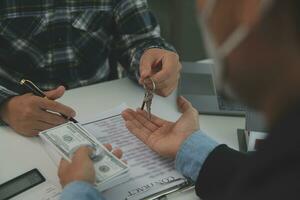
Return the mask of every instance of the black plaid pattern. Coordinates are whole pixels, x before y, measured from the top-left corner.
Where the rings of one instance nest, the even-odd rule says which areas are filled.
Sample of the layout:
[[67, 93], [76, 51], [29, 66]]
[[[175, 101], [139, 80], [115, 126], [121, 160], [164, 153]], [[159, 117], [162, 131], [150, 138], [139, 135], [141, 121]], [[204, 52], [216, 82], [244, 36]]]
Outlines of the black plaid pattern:
[[146, 0], [44, 0], [40, 1], [26, 0], [0, 0], [0, 82], [9, 84], [0, 84], [0, 103], [13, 95], [21, 93], [18, 89], [18, 83], [20, 79], [25, 78], [32, 80], [40, 87], [45, 90], [52, 89], [62, 84], [69, 88], [73, 88], [107, 80], [111, 72], [110, 68], [107, 63], [108, 57], [122, 65], [131, 78], [138, 77], [139, 61], [144, 50], [151, 48], [161, 48], [171, 50], [175, 50], [160, 37], [160, 29], [153, 15], [149, 10]]

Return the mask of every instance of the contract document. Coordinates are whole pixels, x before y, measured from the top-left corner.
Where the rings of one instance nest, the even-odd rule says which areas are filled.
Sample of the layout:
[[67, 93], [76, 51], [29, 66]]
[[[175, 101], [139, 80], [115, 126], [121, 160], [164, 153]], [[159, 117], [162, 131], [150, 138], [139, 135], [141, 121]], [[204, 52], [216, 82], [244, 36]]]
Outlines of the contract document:
[[119, 147], [124, 151], [123, 159], [127, 161], [129, 166], [129, 172], [130, 180], [126, 182], [107, 190], [101, 193], [108, 199], [121, 200], [153, 199], [158, 197], [181, 189], [191, 187], [189, 181], [176, 171], [174, 167], [174, 162], [173, 160], [161, 157], [150, 149], [143, 143], [128, 131], [125, 125], [125, 123], [120, 113], [128, 107], [124, 104], [108, 112], [106, 112], [81, 122], [84, 128], [92, 134], [103, 144], [108, 143], [112, 144], [114, 148]]

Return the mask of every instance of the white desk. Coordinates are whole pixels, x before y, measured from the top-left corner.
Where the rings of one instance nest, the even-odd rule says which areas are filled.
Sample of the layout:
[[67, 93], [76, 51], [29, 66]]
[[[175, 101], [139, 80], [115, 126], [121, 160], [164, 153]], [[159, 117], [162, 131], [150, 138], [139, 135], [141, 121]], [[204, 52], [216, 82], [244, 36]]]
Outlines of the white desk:
[[[10, 129], [6, 127], [0, 127], [0, 184], [33, 168], [37, 168], [49, 179], [58, 185], [57, 173], [54, 165], [39, 143], [37, 138], [26, 138], [18, 135]], [[133, 108], [140, 106], [143, 96], [143, 89], [127, 79], [113, 81], [76, 89], [68, 91], [60, 101], [76, 110], [78, 120], [82, 119], [90, 115], [95, 115], [96, 113], [111, 109], [123, 102]], [[236, 128], [244, 128], [245, 118], [212, 116], [203, 116], [200, 116], [200, 127], [211, 136], [221, 143], [225, 143], [234, 148], [238, 147], [236, 132]], [[176, 102], [176, 92], [168, 98], [164, 98], [156, 96], [153, 103], [153, 113], [169, 120], [176, 120], [180, 115], [177, 109]], [[181, 199], [192, 200], [198, 199], [192, 190], [172, 199]]]

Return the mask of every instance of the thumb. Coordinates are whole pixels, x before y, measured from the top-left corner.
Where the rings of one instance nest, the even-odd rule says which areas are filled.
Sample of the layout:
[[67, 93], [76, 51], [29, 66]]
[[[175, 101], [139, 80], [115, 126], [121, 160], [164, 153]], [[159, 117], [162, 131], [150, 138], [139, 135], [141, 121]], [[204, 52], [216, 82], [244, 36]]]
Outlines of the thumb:
[[182, 96], [181, 96], [177, 98], [177, 104], [181, 113], [184, 113], [190, 109], [193, 108], [191, 103], [186, 99]]
[[53, 90], [52, 90], [45, 92], [46, 95], [48, 99], [55, 100], [61, 97], [62, 97], [65, 92], [65, 88], [63, 86], [59, 86], [59, 87]]
[[59, 166], [58, 175], [59, 177], [64, 174], [64, 173], [67, 169], [70, 164], [67, 160], [63, 159], [61, 159]]
[[90, 155], [91, 155], [93, 151], [90, 147], [84, 146], [83, 146], [79, 148], [75, 153], [72, 159], [72, 161], [76, 162], [77, 161], [82, 162], [84, 160], [90, 160]]
[[146, 78], [151, 76], [152, 74], [152, 67], [156, 61], [156, 58], [152, 55], [148, 53], [148, 54], [145, 53], [142, 57], [140, 63], [140, 76], [141, 74], [140, 81], [139, 79], [140, 84], [144, 84], [143, 83]]

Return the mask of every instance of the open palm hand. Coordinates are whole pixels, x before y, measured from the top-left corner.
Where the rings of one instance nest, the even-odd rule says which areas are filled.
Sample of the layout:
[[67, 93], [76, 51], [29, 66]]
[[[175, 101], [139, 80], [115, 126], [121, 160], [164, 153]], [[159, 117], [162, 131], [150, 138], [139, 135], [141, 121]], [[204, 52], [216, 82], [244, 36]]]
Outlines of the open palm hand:
[[152, 116], [150, 121], [147, 117], [147, 113], [139, 109], [135, 111], [128, 109], [123, 112], [122, 115], [126, 122], [126, 126], [130, 132], [134, 134], [138, 138], [147, 145], [154, 151], [163, 156], [170, 157], [174, 158], [181, 145], [186, 139], [190, 135], [194, 132], [199, 129], [198, 112], [192, 107], [191, 103], [182, 97], [178, 97], [178, 105], [180, 109], [183, 114], [175, 123], [160, 118], [153, 115]]

